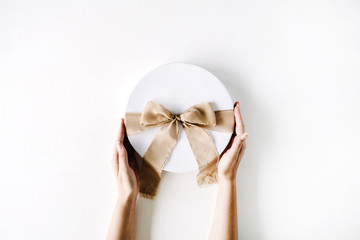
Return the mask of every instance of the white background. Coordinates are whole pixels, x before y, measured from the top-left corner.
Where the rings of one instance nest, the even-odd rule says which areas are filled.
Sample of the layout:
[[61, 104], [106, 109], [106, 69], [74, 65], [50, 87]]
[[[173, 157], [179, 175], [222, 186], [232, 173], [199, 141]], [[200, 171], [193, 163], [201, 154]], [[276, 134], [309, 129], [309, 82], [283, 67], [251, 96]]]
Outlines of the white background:
[[[235, 99], [239, 100], [248, 136], [248, 148], [238, 172], [238, 201], [239, 239], [290, 240], [304, 239], [351, 240], [360, 239], [360, 174], [359, 128], [360, 116], [360, 25], [360, 1], [296, 0], [212, 1], [91, 1], [85, 0], [59, 1], [19, 1], [1, 0], [0, 8], [0, 239], [104, 239], [116, 199], [116, 185], [110, 163], [114, 140], [130, 94], [137, 81], [145, 74], [157, 66], [171, 62], [184, 62], [198, 65], [210, 71], [222, 80]], [[164, 173], [160, 193], [156, 201], [139, 199], [136, 216], [136, 239], [207, 239], [215, 204], [216, 186], [200, 189], [195, 184], [196, 172], [182, 174]]]

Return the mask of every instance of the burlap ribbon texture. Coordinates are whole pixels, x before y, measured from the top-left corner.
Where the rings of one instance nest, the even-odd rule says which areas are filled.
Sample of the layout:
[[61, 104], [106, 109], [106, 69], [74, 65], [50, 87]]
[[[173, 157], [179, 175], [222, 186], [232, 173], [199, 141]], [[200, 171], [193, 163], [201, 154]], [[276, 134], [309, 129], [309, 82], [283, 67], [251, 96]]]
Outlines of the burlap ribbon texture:
[[140, 196], [152, 199], [156, 196], [161, 179], [161, 172], [178, 140], [180, 127], [182, 125], [199, 168], [197, 176], [197, 186], [204, 186], [208, 184], [217, 183], [217, 163], [219, 160], [219, 155], [211, 137], [205, 130], [225, 132], [233, 132], [235, 124], [233, 109], [229, 109], [214, 111], [213, 107], [211, 102], [204, 102], [191, 106], [184, 112], [180, 114], [173, 114], [162, 105], [154, 101], [148, 100], [142, 112], [125, 112], [125, 123], [126, 131], [128, 136], [140, 133], [151, 128], [159, 128], [143, 157], [137, 154], [141, 161], [138, 161], [139, 173]]

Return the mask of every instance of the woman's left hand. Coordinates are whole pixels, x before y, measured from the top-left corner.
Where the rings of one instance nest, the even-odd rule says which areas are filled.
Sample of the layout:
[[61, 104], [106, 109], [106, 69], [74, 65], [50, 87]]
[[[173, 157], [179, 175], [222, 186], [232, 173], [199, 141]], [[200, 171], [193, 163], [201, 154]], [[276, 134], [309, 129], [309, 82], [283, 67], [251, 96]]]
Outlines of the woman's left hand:
[[125, 126], [123, 117], [121, 120], [121, 125], [117, 137], [115, 144], [113, 157], [111, 161], [118, 186], [119, 194], [119, 198], [126, 198], [132, 197], [136, 198], [139, 192], [138, 171], [137, 163], [135, 159], [132, 154], [128, 153], [134, 150], [133, 149], [127, 137]]

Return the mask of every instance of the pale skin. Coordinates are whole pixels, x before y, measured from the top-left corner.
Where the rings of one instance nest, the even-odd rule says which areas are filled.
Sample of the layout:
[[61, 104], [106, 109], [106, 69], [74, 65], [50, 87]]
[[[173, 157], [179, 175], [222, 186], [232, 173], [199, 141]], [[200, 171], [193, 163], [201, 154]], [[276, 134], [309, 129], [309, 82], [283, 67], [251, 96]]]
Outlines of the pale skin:
[[220, 156], [220, 160], [218, 164], [218, 191], [215, 210], [215, 213], [209, 237], [210, 240], [238, 240], [237, 206], [236, 193], [236, 180], [237, 170], [246, 148], [246, 143], [245, 141], [248, 135], [245, 131], [244, 125], [238, 104], [238, 102], [236, 102], [234, 110], [235, 120], [235, 131], [236, 135], [233, 135], [228, 145]]
[[[209, 237], [210, 240], [233, 240], [238, 239], [237, 208], [236, 193], [236, 180], [237, 170], [246, 148], [246, 139], [248, 135], [245, 131], [244, 125], [238, 104], [236, 101], [234, 109], [235, 121], [235, 128], [234, 133], [230, 140], [228, 145], [220, 155], [220, 159], [218, 163], [218, 191], [214, 217]], [[134, 240], [135, 216], [135, 210], [136, 200], [139, 192], [138, 175], [138, 170], [135, 158], [133, 154], [134, 150], [127, 137], [123, 118], [122, 117], [119, 131], [116, 140], [112, 160], [112, 164], [118, 187], [118, 197], [106, 238], [108, 240]]]

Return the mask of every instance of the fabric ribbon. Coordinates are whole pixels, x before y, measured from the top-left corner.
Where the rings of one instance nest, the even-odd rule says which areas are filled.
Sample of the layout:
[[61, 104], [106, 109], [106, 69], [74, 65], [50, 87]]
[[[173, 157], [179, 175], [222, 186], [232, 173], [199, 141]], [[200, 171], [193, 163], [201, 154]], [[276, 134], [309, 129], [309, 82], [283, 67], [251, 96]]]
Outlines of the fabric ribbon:
[[219, 155], [211, 137], [204, 129], [223, 132], [233, 132], [235, 123], [233, 109], [214, 111], [213, 107], [211, 102], [205, 102], [193, 105], [184, 112], [180, 114], [173, 114], [161, 104], [148, 100], [142, 112], [125, 112], [125, 124], [127, 135], [134, 135], [152, 128], [160, 127], [142, 158], [141, 163], [138, 163], [139, 169], [139, 175], [140, 195], [144, 197], [153, 199], [156, 195], [160, 183], [162, 170], [178, 140], [180, 127], [182, 125], [198, 165], [199, 169], [197, 176], [197, 182], [198, 186], [203, 186], [208, 184], [217, 183], [217, 163], [219, 159]]

